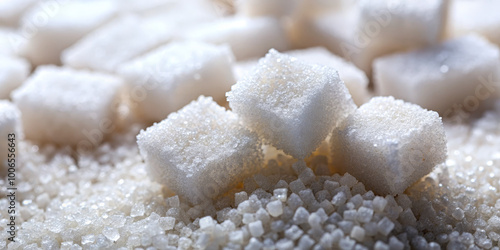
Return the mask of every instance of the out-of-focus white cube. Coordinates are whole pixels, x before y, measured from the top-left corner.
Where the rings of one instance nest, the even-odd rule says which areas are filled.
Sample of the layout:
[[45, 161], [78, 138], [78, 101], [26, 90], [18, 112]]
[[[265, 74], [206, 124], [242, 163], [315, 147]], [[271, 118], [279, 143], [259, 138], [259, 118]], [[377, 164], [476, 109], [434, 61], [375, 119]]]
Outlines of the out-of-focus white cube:
[[236, 13], [239, 15], [250, 17], [266, 16], [279, 17], [288, 16], [294, 13], [299, 4], [300, 0], [236, 0], [235, 3]]
[[[2, 0], [0, 3], [0, 26], [10, 26], [14, 27], [17, 26], [23, 13], [33, 6], [39, 1], [35, 0]], [[54, 6], [60, 4], [56, 1], [48, 1], [44, 2], [40, 1], [41, 2], [37, 4], [47, 9], [47, 11], [51, 11]]]
[[445, 117], [451, 116], [458, 111], [471, 112], [477, 110], [483, 102], [494, 98], [500, 91], [500, 56], [498, 47], [490, 43], [486, 39], [471, 35], [447, 41], [441, 44], [410, 52], [395, 54], [379, 58], [374, 63], [374, 74], [375, 86], [379, 95], [389, 95], [418, 104], [423, 107], [437, 111]]
[[115, 15], [117, 6], [114, 2], [108, 1], [71, 1], [59, 4], [47, 18], [46, 22], [38, 24], [40, 15], [47, 15], [44, 5], [40, 4], [26, 12], [21, 21], [21, 29], [32, 27], [34, 31], [30, 35], [24, 37], [24, 44], [22, 54], [28, 58], [34, 65], [51, 64], [60, 64], [60, 55], [62, 51], [77, 41], [85, 35], [103, 24], [109, 20]]
[[9, 56], [15, 56], [19, 53], [18, 52], [22, 47], [22, 39], [20, 43], [19, 41], [19, 35], [15, 30], [2, 28], [0, 26], [0, 55]]
[[113, 132], [115, 126], [115, 108], [120, 90], [124, 84], [120, 78], [110, 75], [86, 71], [80, 71], [68, 68], [62, 68], [54, 66], [40, 66], [21, 87], [15, 90], [11, 95], [14, 102], [22, 112], [22, 120], [26, 138], [34, 141], [76, 146], [78, 153], [93, 149], [102, 141], [105, 136]]
[[168, 114], [181, 108], [201, 95], [210, 96], [219, 101], [225, 100], [225, 94], [235, 82], [232, 71], [231, 65], [234, 59], [230, 48], [226, 45], [217, 45], [200, 42], [173, 42], [156, 49], [145, 55], [123, 65], [118, 70], [118, 74], [125, 78], [129, 86], [127, 92], [132, 103], [140, 116], [149, 121], [160, 121], [166, 118]]
[[145, 19], [135, 16], [128, 15], [121, 17], [94, 31], [89, 34], [70, 47], [63, 51], [61, 59], [64, 65], [79, 69], [89, 69], [110, 72], [114, 72], [119, 65], [167, 42], [173, 37], [173, 29], [172, 24], [168, 24], [160, 21]]
[[31, 66], [28, 61], [22, 58], [14, 57], [8, 57], [0, 55], [0, 99], [8, 99], [12, 90], [13, 90], [20, 86], [28, 76], [30, 72]]
[[450, 7], [448, 13], [447, 27], [446, 31], [447, 37], [456, 37], [471, 33], [478, 33], [490, 40], [492, 42], [500, 46], [500, 17], [499, 13], [500, 5], [500, 1], [488, 0], [477, 0], [473, 1], [467, 0], [454, 0], [450, 2]]
[[237, 60], [239, 60], [264, 56], [269, 49], [273, 48], [279, 51], [288, 49], [288, 42], [286, 33], [280, 21], [274, 18], [266, 17], [254, 18], [232, 17], [227, 17], [187, 31], [182, 37], [192, 40], [198, 40], [218, 44], [227, 43], [231, 48]]

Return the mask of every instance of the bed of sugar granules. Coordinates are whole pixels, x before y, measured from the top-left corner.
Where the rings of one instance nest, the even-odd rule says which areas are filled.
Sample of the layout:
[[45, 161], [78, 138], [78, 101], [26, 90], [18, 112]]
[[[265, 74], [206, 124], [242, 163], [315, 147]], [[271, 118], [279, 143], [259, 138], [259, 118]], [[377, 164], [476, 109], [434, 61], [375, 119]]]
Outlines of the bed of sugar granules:
[[389, 249], [413, 248], [418, 249], [500, 249], [500, 101], [496, 108], [465, 124], [445, 123], [449, 155], [446, 162], [407, 190], [404, 195], [380, 197], [368, 191], [350, 175], [331, 174], [324, 155], [318, 154], [306, 161], [316, 174], [295, 164], [288, 157], [278, 156], [268, 162], [271, 166], [252, 178], [245, 181], [238, 189], [214, 202], [203, 206], [190, 207], [167, 190], [149, 180], [135, 142], [135, 136], [140, 129], [140, 125], [130, 125], [128, 131], [114, 135], [91, 154], [75, 159], [71, 149], [51, 146], [36, 146], [28, 142], [20, 142], [17, 173], [18, 229], [16, 242], [7, 242], [7, 209], [8, 205], [6, 184], [1, 180], [0, 219], [0, 248], [17, 249], [101, 249], [105, 248], [184, 249], [212, 249], [223, 246], [229, 249], [289, 249], [293, 247], [317, 249], [328, 245], [345, 249], [362, 249], [366, 248]]

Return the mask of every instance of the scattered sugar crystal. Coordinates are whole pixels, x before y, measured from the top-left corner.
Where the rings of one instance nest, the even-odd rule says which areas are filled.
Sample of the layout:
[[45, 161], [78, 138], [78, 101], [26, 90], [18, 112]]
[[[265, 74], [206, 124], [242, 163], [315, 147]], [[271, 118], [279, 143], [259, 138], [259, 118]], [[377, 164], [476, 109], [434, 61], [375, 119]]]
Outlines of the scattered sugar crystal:
[[231, 48], [237, 60], [259, 57], [264, 56], [268, 50], [273, 48], [279, 51], [287, 50], [289, 47], [285, 31], [281, 23], [277, 19], [268, 17], [248, 18], [240, 17], [226, 17], [197, 27], [186, 32], [183, 37], [189, 40], [195, 40], [218, 44], [228, 44]]
[[[482, 102], [493, 95], [497, 95], [500, 88], [498, 81], [500, 77], [500, 63], [498, 59], [500, 53], [498, 47], [490, 43], [483, 38], [474, 35], [470, 35], [443, 42], [433, 46], [410, 52], [395, 54], [379, 58], [374, 62], [375, 80], [376, 87], [380, 95], [390, 95], [419, 105], [425, 108], [437, 111], [445, 118], [453, 118], [459, 111], [470, 112], [477, 110]], [[447, 91], [447, 95], [442, 95], [443, 91]], [[419, 77], [414, 77], [419, 73]]]
[[95, 70], [110, 72], [114, 72], [119, 65], [170, 40], [173, 34], [173, 29], [171, 24], [155, 20], [150, 20], [131, 15], [124, 15], [95, 30], [62, 52], [61, 59], [64, 65], [70, 66], [74, 68], [85, 68]]
[[285, 237], [293, 241], [294, 241], [302, 236], [303, 232], [298, 226], [294, 225], [293, 225], [285, 231]]
[[203, 230], [208, 231], [213, 230], [213, 229], [215, 226], [215, 221], [209, 216], [204, 216], [206, 217], [201, 218], [199, 222], [200, 224], [200, 229]]
[[283, 212], [282, 202], [280, 200], [276, 200], [276, 201], [269, 202], [266, 206], [267, 211], [268, 211], [271, 216], [276, 217], [280, 216]]
[[360, 207], [357, 212], [357, 221], [363, 223], [369, 223], [372, 218], [373, 214], [373, 210], [369, 208], [364, 207]]
[[[240, 115], [244, 124], [264, 138], [275, 147], [296, 158], [303, 159], [314, 151], [326, 137], [330, 131], [340, 123], [349, 114], [353, 112], [356, 107], [342, 81], [338, 78], [338, 74], [331, 67], [308, 64], [289, 56], [281, 54], [273, 49], [264, 58], [260, 59], [259, 64], [249, 77], [237, 82], [226, 95], [230, 106], [234, 112]], [[324, 116], [325, 112], [331, 115]]]
[[[51, 64], [60, 64], [60, 55], [62, 51], [76, 42], [90, 32], [114, 17], [117, 7], [116, 2], [110, 1], [94, 1], [90, 2], [73, 1], [59, 5], [57, 10], [53, 12], [50, 18], [48, 18], [44, 25], [40, 25], [35, 33], [31, 36], [27, 36], [21, 53], [27, 57], [34, 65]], [[23, 17], [21, 27], [28, 27], [32, 25], [32, 21], [39, 17], [41, 12], [45, 12], [47, 6], [42, 4], [30, 9]]]
[[314, 181], [315, 181], [316, 177], [312, 169], [308, 168], [307, 168], [299, 174], [299, 178], [305, 185], [309, 185], [310, 184]]
[[404, 209], [402, 213], [399, 216], [399, 220], [402, 224], [406, 225], [410, 225], [414, 226], [416, 222], [416, 219], [411, 209], [409, 208], [405, 209]]
[[91, 234], [89, 235], [85, 235], [81, 237], [81, 242], [83, 245], [93, 243], [95, 240], [95, 235]]
[[423, 109], [417, 105], [396, 100], [392, 97], [375, 97], [361, 107], [352, 115], [346, 121], [341, 128], [335, 130], [331, 137], [332, 157], [336, 165], [340, 166], [365, 184], [367, 188], [379, 194], [396, 194], [401, 193], [409, 186], [431, 171], [436, 165], [443, 162], [446, 157], [446, 140], [441, 119], [437, 113]]
[[180, 201], [178, 195], [176, 195], [171, 197], [170, 197], [166, 199], [167, 204], [171, 207], [179, 207], [180, 205]]
[[379, 240], [379, 241], [376, 242], [374, 246], [374, 249], [377, 250], [387, 250], [391, 249], [389, 247], [389, 245], [388, 245], [383, 242]]
[[347, 200], [347, 198], [344, 192], [339, 192], [333, 197], [332, 202], [333, 205], [338, 207], [344, 204]]
[[[236, 183], [243, 180], [247, 176], [254, 173], [261, 165], [261, 149], [257, 136], [241, 127], [236, 115], [219, 106], [210, 98], [202, 96], [177, 112], [170, 114], [168, 118], [140, 133], [137, 137], [140, 151], [148, 165], [148, 170], [151, 178], [165, 185], [192, 203], [199, 203], [219, 195]], [[161, 148], [160, 145], [169, 145]]]
[[316, 200], [313, 193], [311, 189], [306, 189], [301, 191], [300, 190], [299, 195], [300, 197], [305, 204], [308, 205], [313, 203], [317, 201]]
[[106, 227], [103, 231], [103, 235], [108, 239], [114, 242], [115, 242], [120, 238], [120, 234], [118, 230], [115, 228], [110, 227]]
[[398, 240], [395, 236], [391, 236], [389, 240], [389, 245], [390, 249], [400, 250], [404, 249], [404, 244]]
[[290, 240], [285, 239], [281, 239], [277, 241], [275, 247], [276, 245], [276, 249], [281, 250], [289, 250], [294, 248], [294, 242]]
[[316, 242], [307, 235], [303, 235], [300, 239], [298, 244], [298, 248], [301, 249], [310, 249], [314, 244]]
[[296, 194], [299, 194], [301, 190], [302, 191], [306, 189], [304, 184], [300, 179], [296, 179], [298, 180], [292, 181], [289, 185], [289, 187], [292, 192]]
[[248, 194], [244, 191], [240, 191], [242, 192], [235, 193], [235, 204], [238, 205], [244, 201], [248, 199]]
[[243, 244], [244, 240], [244, 235], [242, 231], [240, 230], [236, 230], [238, 231], [230, 232], [229, 235], [229, 241], [238, 244]]
[[288, 201], [287, 200], [288, 189], [286, 188], [276, 188], [278, 189], [274, 189], [273, 192], [274, 197], [275, 197], [281, 201], [284, 202]]
[[380, 196], [376, 196], [373, 200], [373, 207], [375, 212], [382, 212], [385, 208], [387, 204], [387, 200]]
[[172, 217], [161, 217], [158, 222], [161, 228], [166, 231], [171, 230], [174, 228], [175, 223], [176, 219]]
[[11, 92], [22, 84], [29, 75], [31, 66], [28, 61], [24, 59], [16, 57], [6, 56], [2, 56], [0, 53], [0, 99], [8, 99]]
[[272, 1], [262, 0], [237, 0], [235, 2], [236, 14], [249, 17], [257, 17], [262, 16], [281, 17], [291, 15], [294, 11], [298, 5], [300, 1], [296, 0], [276, 0]]
[[500, 217], [496, 215], [495, 215], [491, 217], [490, 217], [487, 222], [489, 226], [490, 226], [495, 230], [499, 230], [500, 232]]
[[145, 212], [145, 209], [144, 204], [140, 203], [135, 203], [131, 209], [130, 216], [132, 217], [136, 217], [143, 216]]
[[334, 193], [335, 189], [336, 189], [341, 186], [340, 185], [339, 183], [335, 181], [328, 180], [324, 182], [324, 189], [329, 191], [332, 195]]
[[117, 73], [125, 79], [129, 87], [128, 96], [136, 112], [147, 121], [161, 121], [170, 113], [181, 108], [201, 95], [212, 96], [216, 101], [225, 99], [225, 92], [229, 90], [234, 81], [231, 65], [233, 58], [230, 48], [225, 45], [216, 45], [199, 42], [173, 42], [160, 47], [122, 65], [117, 69]]
[[394, 227], [394, 224], [389, 218], [385, 217], [379, 221], [377, 225], [378, 225], [378, 231], [381, 233], [386, 236], [391, 232]]
[[349, 202], [353, 204], [355, 208], [359, 208], [363, 203], [363, 201], [364, 201], [362, 196], [358, 194], [355, 195], [349, 199]]
[[350, 188], [352, 187], [358, 182], [355, 177], [354, 177], [348, 173], [345, 173], [341, 178], [339, 182], [340, 185], [344, 186], [348, 186]]
[[263, 244], [257, 239], [254, 237], [253, 236], [250, 240], [249, 244], [243, 249], [248, 250], [257, 250], [261, 249]]
[[354, 221], [357, 219], [357, 211], [355, 210], [347, 210], [343, 212], [343, 216], [345, 220]]
[[21, 111], [24, 130], [27, 139], [43, 142], [50, 142], [63, 145], [68, 144], [77, 146], [77, 153], [95, 148], [105, 136], [112, 132], [116, 126], [114, 117], [116, 104], [120, 89], [123, 85], [122, 80], [114, 76], [88, 71], [81, 71], [53, 66], [39, 66], [23, 85], [12, 93], [12, 99]]
[[461, 209], [457, 207], [458, 208], [455, 208], [452, 212], [452, 217], [456, 219], [457, 220], [462, 220], [464, 217], [464, 211]]
[[292, 193], [288, 199], [287, 202], [290, 207], [291, 208], [295, 210], [296, 209], [304, 204], [303, 202], [297, 194], [293, 193]]
[[310, 63], [331, 66], [337, 70], [340, 78], [345, 84], [351, 95], [354, 102], [359, 106], [368, 101], [370, 95], [368, 91], [368, 79], [365, 73], [350, 62], [338, 56], [333, 54], [323, 47], [316, 47], [307, 49], [290, 51], [285, 53]]
[[339, 244], [340, 249], [353, 249], [355, 246], [356, 242], [348, 237], [347, 237], [340, 239]]
[[253, 222], [249, 224], [248, 225], [250, 233], [253, 237], [259, 237], [263, 235], [264, 233], [264, 229], [262, 223], [263, 222], [259, 220], [254, 222]]
[[355, 225], [357, 226], [354, 226], [350, 234], [350, 237], [360, 242], [362, 242], [364, 239], [365, 235], [365, 231], [362, 227]]

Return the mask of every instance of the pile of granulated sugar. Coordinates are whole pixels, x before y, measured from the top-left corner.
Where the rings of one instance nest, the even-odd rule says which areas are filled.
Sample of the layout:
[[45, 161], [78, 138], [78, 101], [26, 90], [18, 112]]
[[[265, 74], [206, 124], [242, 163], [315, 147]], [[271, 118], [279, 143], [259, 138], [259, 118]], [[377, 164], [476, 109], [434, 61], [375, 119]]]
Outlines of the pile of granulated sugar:
[[[282, 155], [275, 156], [259, 174], [245, 180], [243, 184], [212, 203], [191, 207], [149, 179], [135, 142], [138, 126], [125, 133], [116, 134], [94, 152], [75, 161], [69, 148], [56, 148], [52, 146], [36, 146], [28, 142], [21, 142], [19, 149], [19, 160], [25, 165], [17, 171], [19, 209], [17, 241], [8, 244], [7, 249], [103, 249], [107, 248], [182, 249], [292, 249], [295, 245], [302, 249], [326, 249], [331, 247], [345, 249], [440, 249], [498, 249], [500, 245], [500, 150], [500, 101], [495, 109], [469, 124], [445, 124], [449, 154], [446, 164], [439, 165], [432, 173], [412, 186], [403, 195], [382, 197], [375, 195], [349, 174], [341, 175], [331, 173], [325, 155], [318, 154], [305, 160], [310, 169]], [[0, 248], [6, 248], [8, 236], [4, 226], [8, 223], [6, 189], [2, 188], [0, 231]]]

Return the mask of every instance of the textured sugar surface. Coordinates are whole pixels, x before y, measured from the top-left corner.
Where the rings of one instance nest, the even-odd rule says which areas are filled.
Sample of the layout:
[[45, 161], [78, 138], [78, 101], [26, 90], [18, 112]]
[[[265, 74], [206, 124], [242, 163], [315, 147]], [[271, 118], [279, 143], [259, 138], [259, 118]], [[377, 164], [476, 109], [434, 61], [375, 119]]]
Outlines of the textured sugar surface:
[[342, 166], [343, 170], [353, 175], [363, 182], [369, 189], [379, 194], [400, 194], [409, 186], [427, 174], [438, 164], [442, 163], [446, 157], [446, 140], [441, 119], [436, 112], [426, 110], [414, 104], [406, 103], [400, 100], [396, 100], [392, 97], [375, 97], [362, 106], [352, 115], [348, 117], [343, 125], [334, 131], [331, 137], [332, 158], [336, 165]]
[[[259, 64], [250, 76], [238, 81], [227, 94], [229, 104], [233, 111], [239, 115], [247, 127], [256, 132], [272, 145], [297, 158], [303, 158], [311, 154], [326, 137], [329, 132], [349, 114], [354, 111], [355, 106], [347, 89], [333, 68], [305, 63], [293, 57], [281, 54], [273, 49], [265, 57], [259, 60]], [[331, 114], [326, 117], [322, 114]]]
[[172, 37], [172, 29], [170, 24], [154, 20], [149, 20], [135, 16], [127, 15], [118, 18], [94, 31], [89, 34], [70, 47], [63, 51], [61, 58], [63, 64], [76, 68], [84, 68], [101, 71], [114, 72], [119, 65], [156, 47], [169, 41]]
[[160, 121], [166, 118], [168, 114], [181, 108], [201, 95], [211, 96], [216, 100], [225, 100], [225, 93], [235, 81], [232, 72], [231, 64], [234, 59], [229, 47], [222, 45], [215, 45], [197, 42], [172, 42], [121, 66], [117, 73], [126, 79], [131, 90], [129, 94], [130, 100], [136, 104], [138, 113], [147, 120]]
[[[445, 42], [441, 44], [415, 51], [387, 56], [377, 59], [374, 64], [374, 72], [376, 87], [380, 95], [391, 95], [420, 105], [425, 108], [435, 110], [446, 117], [456, 114], [456, 105], [465, 106], [461, 109], [469, 112], [477, 110], [479, 103], [498, 93], [500, 86], [498, 82], [500, 78], [500, 63], [498, 59], [500, 54], [498, 48], [480, 37], [470, 35]], [[444, 91], [449, 94], [443, 96]], [[468, 103], [469, 98], [472, 104]]]
[[[82, 37], [111, 19], [116, 14], [116, 3], [111, 1], [79, 2], [75, 1], [59, 5], [51, 16], [44, 25], [40, 25], [34, 35], [27, 38], [22, 52], [34, 65], [51, 64], [61, 64], [60, 55], [62, 51], [76, 42]], [[23, 16], [21, 26], [27, 27], [40, 17], [41, 13], [45, 13], [46, 5], [37, 5], [37, 7], [31, 9]]]
[[5, 56], [0, 55], [0, 99], [8, 99], [10, 95], [11, 91], [19, 87], [28, 76], [30, 72], [31, 66], [28, 61], [22, 58], [13, 57]]
[[[266, 208], [268, 203], [278, 200], [272, 196], [274, 190], [282, 190], [283, 183], [290, 183], [298, 178], [292, 168], [292, 162], [281, 156], [269, 162], [269, 166], [278, 164], [279, 168], [263, 169], [262, 174], [277, 181], [268, 195], [257, 189], [261, 188], [249, 178], [245, 187], [233, 191], [248, 194], [239, 206], [230, 205], [189, 206], [182, 197], [177, 206], [176, 197], [148, 178], [145, 164], [139, 154], [135, 140], [139, 128], [133, 125], [126, 134], [115, 134], [95, 151], [83, 158], [73, 158], [65, 148], [58, 148], [50, 145], [38, 146], [26, 141], [19, 142], [19, 162], [25, 162], [17, 171], [18, 190], [19, 225], [18, 236], [15, 243], [6, 241], [8, 233], [4, 230], [0, 231], [0, 247], [5, 248], [8, 243], [10, 249], [61, 247], [105, 248], [162, 246], [162, 241], [181, 249], [225, 246], [244, 247], [250, 244], [255, 245], [273, 244], [285, 247], [312, 244], [330, 248], [349, 246], [386, 249], [389, 245], [392, 249], [415, 248], [420, 247], [428, 249], [471, 247], [495, 249], [499, 243], [498, 232], [499, 186], [500, 131], [497, 125], [500, 121], [500, 102], [496, 109], [487, 113], [483, 117], [468, 124], [445, 124], [450, 153], [445, 164], [440, 165], [429, 175], [408, 189], [404, 195], [380, 197], [355, 185], [350, 188], [338, 182], [353, 185], [351, 179], [330, 173], [326, 176], [316, 175], [315, 180], [303, 188], [311, 188], [315, 193], [325, 190], [332, 194], [345, 193], [348, 201], [328, 211], [328, 203], [320, 203], [327, 216], [326, 221], [315, 219], [321, 216], [317, 208], [308, 208], [312, 222], [319, 221], [322, 230], [312, 229], [308, 221], [302, 225], [295, 225], [292, 219], [297, 209], [296, 202], [300, 197], [287, 188], [288, 196], [282, 203], [284, 213], [278, 217], [260, 216], [264, 232], [263, 236], [253, 238], [250, 234], [249, 227], [241, 222], [244, 213], [249, 213], [255, 217], [260, 208]], [[372, 207], [374, 212], [370, 222], [347, 221], [343, 216], [345, 210], [365, 211]], [[6, 218], [7, 205], [6, 190], [2, 188], [0, 202], [0, 213]], [[411, 217], [408, 207], [417, 220], [414, 226], [406, 224], [399, 218], [405, 209], [405, 218]], [[200, 229], [201, 218], [210, 215], [214, 219], [208, 228]], [[140, 216], [130, 216], [135, 205], [141, 205], [144, 209]], [[360, 236], [357, 226], [363, 228], [365, 233], [363, 241], [351, 238], [351, 234]], [[319, 158], [307, 164], [316, 171], [322, 162]], [[453, 216], [459, 208], [464, 214], [464, 218]], [[355, 198], [359, 193], [362, 201], [361, 206]]]
[[145, 158], [148, 165], [151, 178], [165, 185], [193, 203], [199, 203], [204, 200], [215, 197], [221, 194], [248, 175], [253, 173], [260, 167], [262, 155], [259, 142], [256, 135], [246, 130], [240, 125], [236, 115], [219, 106], [209, 97], [202, 97], [176, 112], [171, 114], [164, 120], [141, 132], [138, 136], [138, 143], [142, 154]]
[[233, 17], [229, 17], [208, 23], [187, 31], [183, 36], [188, 39], [196, 40], [219, 44], [227, 43], [230, 46], [237, 60], [262, 57], [272, 48], [281, 51], [287, 50], [289, 46], [284, 28], [277, 19], [268, 17], [253, 18]]
[[[5, 139], [5, 143], [0, 145], [0, 154], [1, 152], [0, 161], [0, 176], [3, 177], [7, 176], [8, 172], [8, 167], [9, 159], [8, 155], [11, 154], [10, 160], [14, 157], [11, 153], [15, 153], [8, 150], [12, 150], [9, 144], [10, 142], [14, 147], [14, 151], [16, 148], [17, 140], [22, 139], [23, 136], [21, 131], [21, 114], [19, 110], [15, 105], [10, 102], [6, 100], [0, 100], [0, 136]], [[9, 161], [12, 163], [12, 160]], [[12, 139], [9, 141], [8, 139]]]
[[53, 66], [40, 66], [26, 81], [23, 85], [12, 93], [13, 102], [18, 106], [22, 113], [23, 127], [27, 139], [43, 142], [50, 142], [63, 145], [70, 144], [86, 150], [96, 146], [104, 136], [111, 133], [116, 125], [113, 118], [116, 103], [119, 92], [123, 85], [122, 80], [114, 76]]

